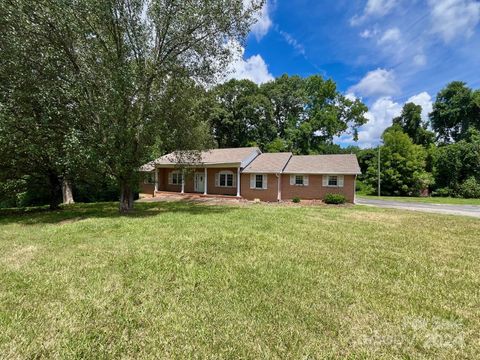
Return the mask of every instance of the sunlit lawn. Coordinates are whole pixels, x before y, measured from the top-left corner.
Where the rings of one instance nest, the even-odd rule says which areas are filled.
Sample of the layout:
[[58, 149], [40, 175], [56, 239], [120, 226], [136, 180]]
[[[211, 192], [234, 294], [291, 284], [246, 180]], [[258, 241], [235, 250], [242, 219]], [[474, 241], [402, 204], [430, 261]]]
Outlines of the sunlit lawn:
[[385, 196], [377, 197], [379, 196], [365, 195], [358, 195], [357, 198], [387, 200], [391, 201], [410, 202], [424, 203], [441, 204], [464, 205], [480, 205], [480, 199], [467, 199], [463, 198], [441, 197], [405, 197]]
[[53, 213], [0, 214], [0, 358], [272, 358], [377, 357], [480, 358], [480, 220], [468, 218], [362, 207], [313, 207], [264, 205], [232, 206], [175, 203], [138, 204], [134, 215], [118, 216], [115, 204], [78, 205]]

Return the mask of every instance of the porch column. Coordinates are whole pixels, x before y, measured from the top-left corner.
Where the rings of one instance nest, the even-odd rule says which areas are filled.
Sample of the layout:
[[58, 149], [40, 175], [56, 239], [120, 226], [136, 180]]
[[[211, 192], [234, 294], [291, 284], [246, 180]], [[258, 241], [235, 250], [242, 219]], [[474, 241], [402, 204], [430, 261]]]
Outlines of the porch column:
[[158, 174], [159, 170], [158, 168], [155, 168], [154, 176], [155, 188], [155, 192], [157, 192], [159, 188], [159, 178]]
[[207, 195], [207, 188], [208, 184], [207, 173], [207, 168], [204, 168], [204, 195]]
[[240, 197], [240, 167], [238, 167], [237, 170], [237, 197]]
[[182, 178], [181, 189], [181, 193], [184, 194], [185, 180], [185, 173], [183, 169], [182, 171]]

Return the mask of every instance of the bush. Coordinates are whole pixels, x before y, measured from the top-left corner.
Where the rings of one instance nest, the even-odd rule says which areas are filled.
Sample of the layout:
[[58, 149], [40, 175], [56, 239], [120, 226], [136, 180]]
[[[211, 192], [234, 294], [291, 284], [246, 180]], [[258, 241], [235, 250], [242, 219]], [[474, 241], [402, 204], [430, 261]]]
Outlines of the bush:
[[449, 188], [440, 188], [432, 192], [432, 197], [448, 197], [452, 195], [452, 190]]
[[475, 177], [471, 176], [473, 177], [470, 177], [460, 186], [459, 193], [463, 198], [480, 198], [480, 182], [477, 181]]
[[326, 194], [325, 199], [324, 197], [324, 202], [328, 204], [344, 204], [346, 201], [346, 199], [344, 195], [340, 194]]
[[292, 200], [292, 202], [296, 203], [300, 203], [301, 199], [298, 197], [293, 197]]
[[356, 183], [356, 190], [357, 194], [362, 195], [371, 195], [375, 193], [376, 189], [371, 185], [359, 180], [357, 180]]

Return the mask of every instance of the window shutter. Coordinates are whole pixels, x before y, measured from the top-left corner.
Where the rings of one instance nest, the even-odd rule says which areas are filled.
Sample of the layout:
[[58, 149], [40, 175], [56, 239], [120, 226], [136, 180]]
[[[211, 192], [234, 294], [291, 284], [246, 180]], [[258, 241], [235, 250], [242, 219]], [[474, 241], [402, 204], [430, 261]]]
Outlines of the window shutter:
[[323, 175], [322, 181], [322, 185], [323, 187], [327, 187], [328, 185], [328, 175]]
[[290, 175], [290, 185], [295, 185], [295, 175]]
[[219, 187], [219, 173], [217, 173], [219, 172], [215, 173], [215, 186], [218, 187]]
[[254, 189], [255, 187], [255, 174], [250, 174], [250, 189]]
[[308, 175], [304, 175], [303, 178], [303, 182], [304, 186], [308, 186], [309, 184], [309, 177]]
[[262, 187], [263, 189], [267, 189], [267, 183], [268, 179], [267, 178], [267, 174], [264, 174], [262, 178], [263, 182], [262, 180]]
[[237, 178], [237, 174], [236, 173], [232, 173], [232, 187], [236, 187]]
[[171, 184], [173, 183], [173, 177], [172, 179], [173, 175], [173, 172], [169, 172], [168, 175], [168, 183]]
[[344, 177], [343, 175], [339, 175], [337, 179], [337, 186], [340, 187], [344, 187]]

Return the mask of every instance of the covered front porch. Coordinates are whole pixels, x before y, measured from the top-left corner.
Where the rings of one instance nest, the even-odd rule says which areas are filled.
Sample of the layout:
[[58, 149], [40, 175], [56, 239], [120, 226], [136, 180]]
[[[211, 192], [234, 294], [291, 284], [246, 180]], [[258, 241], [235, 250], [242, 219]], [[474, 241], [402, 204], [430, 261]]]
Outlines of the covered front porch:
[[154, 184], [155, 186], [154, 195], [161, 192], [169, 192], [185, 194], [218, 195], [233, 197], [240, 197], [241, 190], [240, 171], [240, 167], [235, 168], [229, 167], [194, 167], [181, 169], [173, 167], [157, 167], [154, 171]]

